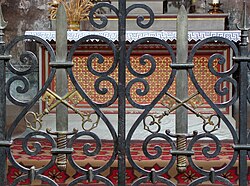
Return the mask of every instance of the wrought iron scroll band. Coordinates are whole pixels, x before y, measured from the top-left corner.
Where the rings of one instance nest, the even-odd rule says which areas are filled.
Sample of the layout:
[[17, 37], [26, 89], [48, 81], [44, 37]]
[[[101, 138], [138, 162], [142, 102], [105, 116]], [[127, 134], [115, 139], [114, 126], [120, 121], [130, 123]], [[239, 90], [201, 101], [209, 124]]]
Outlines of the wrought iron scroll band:
[[94, 85], [95, 91], [99, 94], [103, 95], [107, 94], [110, 88], [111, 87], [104, 87], [100, 88], [100, 84], [105, 81], [110, 83], [111, 84], [114, 91], [112, 92], [113, 96], [107, 102], [103, 103], [95, 102], [96, 105], [100, 107], [107, 107], [114, 103], [117, 98], [118, 86], [116, 81], [111, 77], [110, 76], [115, 70], [118, 64], [118, 51], [114, 43], [110, 40], [104, 37], [96, 35], [92, 35], [81, 38], [77, 42], [73, 44], [72, 48], [71, 48], [67, 57], [67, 61], [71, 61], [73, 60], [73, 56], [79, 46], [84, 42], [93, 39], [97, 39], [104, 42], [105, 43], [110, 47], [113, 53], [113, 58], [114, 56], [113, 62], [110, 68], [102, 72], [98, 71], [97, 70], [93, 68], [93, 63], [95, 59], [100, 64], [105, 63], [104, 58], [101, 54], [97, 53], [94, 53], [89, 56], [87, 60], [87, 67], [90, 72], [94, 75], [98, 77], [95, 82]]
[[50, 62], [49, 65], [53, 68], [70, 68], [74, 66], [74, 64], [70, 61], [66, 62]]
[[156, 62], [152, 55], [147, 54], [140, 57], [140, 65], [145, 66], [148, 62], [150, 65], [150, 69], [143, 73], [137, 72], [133, 67], [130, 60], [130, 57], [134, 49], [141, 44], [149, 42], [153, 42], [163, 46], [165, 50], [169, 52], [172, 62], [174, 65], [176, 62], [176, 60], [174, 52], [171, 46], [166, 42], [157, 38], [150, 37], [146, 37], [141, 39], [140, 39], [132, 43], [128, 50], [126, 58], [127, 63], [127, 67], [130, 73], [134, 75], [136, 77], [135, 78], [128, 82], [127, 86], [126, 87], [126, 96], [130, 104], [136, 108], [143, 109], [148, 108], [152, 108], [154, 103], [155, 105], [156, 103], [156, 99], [160, 98], [166, 91], [166, 87], [170, 86], [172, 82], [176, 72], [175, 68], [170, 75], [169, 81], [165, 87], [163, 89], [160, 94], [160, 97], [158, 97], [150, 104], [142, 104], [136, 103], [136, 102], [131, 96], [131, 89], [136, 83], [140, 83], [143, 84], [144, 90], [140, 89], [140, 88], [136, 89], [136, 94], [140, 96], [145, 96], [149, 93], [150, 87], [148, 81], [144, 78], [148, 77], [154, 73], [156, 68]]
[[[119, 10], [114, 6], [110, 4], [106, 3], [98, 3], [92, 8], [89, 14], [89, 20], [90, 22], [94, 27], [99, 29], [103, 28], [108, 25], [108, 20], [107, 16], [103, 15], [101, 15], [99, 16], [101, 23], [98, 23], [94, 20], [96, 19], [95, 16], [94, 17], [96, 11], [100, 8], [108, 8], [113, 11], [116, 15], [118, 18], [119, 16]], [[150, 17], [148, 22], [147, 23], [143, 23], [144, 19], [144, 16], [141, 16], [141, 15], [137, 17], [137, 25], [141, 28], [145, 29], [150, 27], [153, 24], [154, 20], [154, 14], [151, 8], [144, 4], [136, 4], [129, 6], [126, 10], [126, 15], [122, 15], [121, 19], [126, 19], [127, 16], [132, 10], [140, 8], [146, 10], [144, 11], [148, 12]], [[124, 7], [123, 7], [121, 8], [126, 8]]]
[[92, 25], [96, 28], [100, 29], [105, 27], [107, 25], [108, 21], [107, 17], [105, 15], [101, 15], [100, 18], [101, 23], [98, 23], [96, 22], [94, 16], [95, 18], [95, 12], [100, 8], [108, 8], [114, 12], [117, 16], [117, 18], [119, 14], [119, 10], [114, 6], [108, 3], [99, 3], [95, 5], [94, 6], [90, 11], [89, 16], [89, 20]]
[[9, 147], [14, 143], [12, 141], [0, 141], [0, 147]]
[[231, 147], [237, 151], [244, 150], [250, 151], [250, 144], [236, 144]]
[[[230, 83], [233, 86], [234, 90], [237, 90], [237, 81], [230, 76], [235, 73], [237, 71], [238, 67], [238, 63], [234, 63], [231, 68], [224, 71], [222, 73], [215, 69], [213, 64], [217, 61], [218, 65], [222, 65], [226, 63], [226, 59], [225, 58], [222, 54], [216, 53], [209, 58], [208, 63], [208, 68], [211, 73], [219, 78], [216, 83], [214, 87], [215, 92], [220, 96], [224, 96], [229, 94], [229, 90], [228, 87], [222, 87], [224, 82]], [[212, 37], [203, 40], [197, 43], [192, 49], [188, 58], [188, 61], [193, 61], [194, 57], [194, 56], [199, 49], [206, 44], [212, 42], [220, 42], [224, 43], [229, 46], [232, 50], [236, 59], [239, 55], [239, 51], [238, 48], [235, 43], [225, 38], [219, 37]], [[217, 103], [216, 105], [220, 108], [225, 108], [230, 106], [234, 104], [236, 101], [238, 97], [238, 92], [234, 91], [232, 97], [231, 95], [230, 99], [221, 103]], [[198, 82], [194, 83], [195, 84]]]
[[234, 59], [232, 60], [238, 63], [243, 62], [250, 62], [250, 57], [244, 56], [237, 56], [239, 57], [235, 57], [231, 58]]
[[173, 69], [190, 69], [194, 68], [194, 64], [190, 63], [192, 64], [186, 64], [188, 63], [183, 64], [178, 63], [174, 64], [170, 64], [170, 67]]
[[0, 55], [0, 60], [10, 60], [12, 57], [12, 55]]
[[[36, 56], [33, 52], [29, 51], [24, 51], [19, 57], [19, 61], [23, 61], [27, 60], [31, 63], [29, 68], [22, 70], [17, 69], [12, 65], [10, 61], [8, 61], [7, 65], [6, 65], [9, 70], [15, 75], [7, 81], [6, 86], [6, 94], [8, 98], [14, 105], [23, 106], [27, 106], [30, 102], [32, 100], [24, 101], [19, 100], [12, 95], [10, 91], [10, 87], [13, 83], [14, 82], [18, 80], [21, 81], [24, 85], [24, 87], [19, 86], [21, 85], [16, 85], [16, 92], [22, 94], [23, 94], [27, 93], [30, 88], [29, 80], [28, 80], [26, 76], [34, 72], [35, 68], [35, 64], [38, 64], [38, 60]], [[40, 43], [48, 52], [50, 56], [50, 61], [55, 61], [55, 54], [53, 49], [51, 45], [46, 41], [36, 36], [24, 35], [25, 36], [20, 36], [13, 39], [4, 49], [4, 55], [8, 56], [9, 57], [11, 52], [18, 43], [22, 41], [31, 40]]]
[[[52, 185], [57, 185], [54, 181], [43, 175], [44, 171], [48, 170], [55, 162], [56, 158], [56, 156], [52, 154], [51, 160], [45, 165], [43, 167], [37, 168], [34, 166], [31, 167], [23, 165], [16, 161], [12, 153], [11, 148], [7, 150], [9, 160], [11, 164], [19, 169], [23, 174], [23, 175], [17, 178], [12, 184], [15, 185], [24, 180], [28, 178], [30, 178], [30, 182], [32, 185], [32, 182], [36, 179], [44, 181], [49, 181], [48, 183]], [[35, 131], [30, 133], [25, 136], [22, 142], [23, 149], [26, 154], [31, 156], [35, 156], [39, 153], [41, 152], [42, 148], [40, 143], [38, 142], [33, 142], [32, 144], [33, 148], [31, 149], [30, 150], [30, 145], [28, 145], [29, 140], [33, 137], [36, 136], [41, 136], [46, 138], [51, 145], [52, 149], [56, 147], [56, 143], [54, 139], [49, 135], [44, 132], [39, 131]]]

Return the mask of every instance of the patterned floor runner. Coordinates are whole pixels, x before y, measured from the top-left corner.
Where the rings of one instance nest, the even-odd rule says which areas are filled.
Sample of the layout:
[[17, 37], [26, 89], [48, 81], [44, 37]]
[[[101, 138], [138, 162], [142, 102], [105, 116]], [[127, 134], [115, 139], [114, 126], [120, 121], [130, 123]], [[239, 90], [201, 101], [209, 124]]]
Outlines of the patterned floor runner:
[[[232, 143], [228, 142], [221, 142], [221, 150], [218, 156], [211, 158], [205, 157], [203, 153], [204, 147], [210, 147], [210, 154], [216, 151], [216, 147], [215, 143], [209, 142], [202, 142], [196, 144], [193, 149], [195, 153], [192, 157], [193, 162], [199, 167], [203, 168], [209, 172], [211, 169], [218, 170], [226, 166], [231, 161], [234, 152], [232, 147]], [[156, 141], [149, 144], [147, 149], [150, 154], [156, 154], [155, 148], [156, 144], [162, 148], [162, 154], [158, 159], [151, 160], [145, 156], [142, 150], [142, 142], [136, 141], [131, 144], [130, 151], [134, 162], [140, 167], [149, 171], [153, 168], [157, 171], [168, 165], [168, 163], [172, 157], [170, 153], [171, 147], [163, 141]], [[95, 156], [88, 156], [84, 154], [83, 147], [87, 142], [83, 140], [75, 142], [73, 148], [74, 148], [73, 159], [79, 166], [87, 169], [91, 168], [96, 169], [105, 165], [112, 155], [114, 148], [114, 144], [109, 141], [102, 141], [102, 147], [99, 153]], [[51, 144], [47, 141], [43, 140], [39, 140], [42, 148], [40, 152], [35, 156], [28, 155], [22, 148], [22, 139], [14, 140], [11, 150], [14, 157], [17, 162], [26, 167], [30, 167], [35, 166], [36, 169], [44, 166], [51, 160]], [[43, 175], [47, 176], [60, 185], [66, 185], [76, 178], [83, 175], [74, 170], [68, 162], [66, 171], [60, 171], [56, 165], [53, 166], [44, 172]], [[190, 166], [187, 167], [187, 171], [184, 173], [177, 173], [175, 164], [168, 172], [162, 175], [164, 177], [179, 185], [187, 185], [197, 178], [202, 177], [202, 175], [196, 171]], [[116, 159], [110, 167], [101, 174], [111, 180], [116, 186], [118, 182], [118, 163]], [[238, 166], [238, 160], [235, 165], [230, 170], [220, 176], [227, 178], [232, 184], [237, 185], [239, 181]], [[127, 185], [129, 185], [142, 176], [139, 172], [132, 168], [127, 159], [126, 180]], [[7, 177], [9, 185], [19, 176], [24, 174], [9, 163], [8, 164], [8, 172]], [[86, 181], [81, 182], [79, 185], [104, 185], [94, 180], [91, 184]], [[46, 183], [39, 180], [35, 180], [32, 185], [46, 185]], [[28, 179], [19, 182], [19, 185], [30, 185], [30, 180]], [[215, 181], [214, 183], [207, 182], [201, 185], [223, 185], [219, 182]], [[33, 145], [35, 141], [31, 141], [27, 144], [30, 150], [35, 150]], [[90, 142], [91, 146], [90, 150], [95, 150], [95, 144]], [[160, 183], [155, 184], [145, 183], [144, 185], [164, 185]], [[250, 160], [247, 165], [250, 167]], [[250, 180], [250, 176], [249, 174], [248, 180]]]

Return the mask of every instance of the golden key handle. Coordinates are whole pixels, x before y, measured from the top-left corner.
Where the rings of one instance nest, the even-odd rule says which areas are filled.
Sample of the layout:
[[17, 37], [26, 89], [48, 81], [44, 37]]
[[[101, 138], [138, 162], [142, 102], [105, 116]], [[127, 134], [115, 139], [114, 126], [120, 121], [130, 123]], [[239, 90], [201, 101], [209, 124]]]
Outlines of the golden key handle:
[[[26, 124], [27, 128], [29, 128], [33, 130], [34, 131], [39, 131], [42, 127], [42, 121], [40, 115], [34, 112], [30, 112], [32, 111], [29, 112], [26, 114], [24, 119], [25, 119]], [[38, 123], [38, 127], [37, 125]]]

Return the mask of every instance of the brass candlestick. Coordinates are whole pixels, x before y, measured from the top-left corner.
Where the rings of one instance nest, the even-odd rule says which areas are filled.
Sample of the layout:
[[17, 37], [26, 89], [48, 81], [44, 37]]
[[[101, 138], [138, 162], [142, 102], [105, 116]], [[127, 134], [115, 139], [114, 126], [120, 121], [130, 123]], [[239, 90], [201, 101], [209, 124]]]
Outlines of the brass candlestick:
[[208, 12], [210, 14], [217, 14], [224, 13], [220, 8], [222, 4], [223, 3], [209, 3], [210, 6], [212, 6], [212, 10], [211, 8]]

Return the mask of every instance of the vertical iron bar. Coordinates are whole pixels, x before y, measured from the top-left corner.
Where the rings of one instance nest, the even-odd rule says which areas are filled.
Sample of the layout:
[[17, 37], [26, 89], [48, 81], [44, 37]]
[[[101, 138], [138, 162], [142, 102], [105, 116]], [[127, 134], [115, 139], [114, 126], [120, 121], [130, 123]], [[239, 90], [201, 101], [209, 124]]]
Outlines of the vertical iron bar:
[[[0, 141], [4, 141], [5, 139], [5, 135], [6, 115], [6, 100], [5, 83], [6, 79], [5, 68], [5, 64], [6, 60], [4, 57], [4, 49], [5, 43], [3, 39], [4, 34], [3, 31], [6, 28], [7, 24], [4, 20], [2, 12], [1, 4], [0, 6], [0, 56], [1, 54], [0, 61]], [[0, 159], [1, 157], [0, 166], [0, 170], [1, 168], [0, 175], [0, 184], [3, 185], [7, 185], [7, 181], [6, 177], [7, 173], [7, 157], [6, 150], [4, 146], [0, 146]]]
[[[247, 62], [242, 61], [241, 63], [240, 61], [239, 74], [239, 123], [239, 140], [240, 144], [245, 145], [247, 144], [247, 88], [248, 84], [247, 69], [248, 69]], [[247, 161], [247, 151], [245, 150], [240, 150], [239, 157], [240, 162], [239, 166], [240, 170], [240, 185], [242, 186], [247, 184], [247, 176], [248, 172]], [[246, 51], [247, 45], [244, 45], [244, 43], [240, 43], [240, 53], [241, 57], [246, 56]]]
[[[248, 62], [244, 61], [241, 61], [239, 65], [239, 142], [242, 146], [247, 144], [247, 104], [248, 101], [247, 98], [248, 76], [247, 77], [248, 69]], [[243, 57], [247, 57], [248, 55], [248, 30], [246, 24], [247, 24], [246, 17], [246, 2], [244, 1], [243, 22], [243, 27], [241, 30], [241, 41], [239, 46], [240, 52], [240, 56]], [[239, 170], [240, 176], [239, 180], [240, 186], [244, 186], [247, 185], [248, 166], [247, 165], [247, 150], [240, 150], [239, 155]]]
[[119, 11], [118, 33], [119, 41], [119, 61], [118, 88], [118, 185], [121, 186], [125, 186], [126, 169], [125, 156], [125, 129], [126, 125], [125, 124], [126, 120], [125, 116], [126, 108], [125, 93], [126, 73], [125, 75], [126, 61], [126, 0], [119, 0], [119, 7], [118, 5]]
[[[67, 52], [67, 21], [66, 12], [64, 7], [61, 2], [59, 6], [57, 14], [56, 25], [56, 62], [60, 63], [64, 63], [66, 62]], [[59, 131], [67, 131], [68, 129], [68, 109], [65, 105], [61, 104], [59, 104], [56, 109], [56, 130]], [[63, 96], [68, 93], [68, 85], [67, 74], [65, 70], [66, 69], [57, 69], [56, 76], [56, 91], [58, 95], [62, 97]]]
[[[176, 24], [177, 30], [177, 63], [183, 64], [187, 63], [188, 51], [188, 23], [187, 12], [184, 6], [185, 5], [182, 5], [179, 10], [177, 17], [177, 26]], [[187, 70], [183, 69], [185, 70], [178, 70], [176, 78], [176, 97], [182, 100], [187, 98], [188, 96], [188, 79]], [[185, 107], [181, 107], [176, 110], [176, 131], [177, 135], [180, 134], [187, 134], [188, 132], [188, 111]], [[185, 172], [186, 168], [186, 160], [185, 156], [178, 156], [177, 163], [177, 170], [180, 172]], [[180, 150], [185, 150], [186, 146], [186, 141], [185, 137], [181, 139], [180, 140], [178, 136], [177, 141], [177, 148]]]

